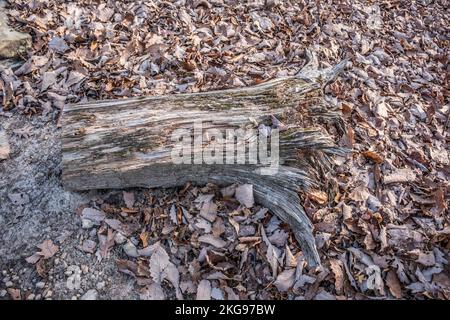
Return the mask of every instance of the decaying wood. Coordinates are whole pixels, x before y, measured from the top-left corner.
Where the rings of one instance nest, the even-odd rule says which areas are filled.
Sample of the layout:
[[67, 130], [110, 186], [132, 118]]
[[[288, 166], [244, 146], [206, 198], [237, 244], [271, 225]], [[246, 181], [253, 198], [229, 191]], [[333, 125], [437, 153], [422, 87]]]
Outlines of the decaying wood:
[[[62, 118], [63, 181], [66, 187], [77, 190], [136, 187], [168, 187], [181, 186], [188, 182], [203, 184], [212, 181], [221, 185], [233, 183], [248, 183], [254, 185], [255, 199], [291, 226], [302, 249], [311, 265], [321, 264], [312, 233], [312, 226], [301, 205], [298, 193], [318, 184], [316, 177], [332, 155], [342, 152], [320, 128], [304, 128], [305, 123], [314, 124], [314, 119], [334, 120], [337, 127], [341, 127], [337, 113], [329, 110], [323, 98], [323, 87], [335, 78], [345, 65], [344, 61], [334, 67], [318, 70], [318, 63], [314, 56], [308, 52], [307, 57], [309, 61], [297, 75], [274, 79], [256, 86], [200, 93], [170, 95], [84, 103], [65, 106]], [[174, 164], [171, 159], [171, 152], [174, 145], [170, 138], [174, 130], [182, 128], [192, 129], [194, 120], [202, 122], [203, 129], [245, 128], [272, 123], [273, 116], [282, 120], [288, 129], [280, 133], [280, 169], [275, 175], [262, 175], [258, 173], [259, 165], [206, 165]], [[313, 118], [311, 122], [304, 121]]]

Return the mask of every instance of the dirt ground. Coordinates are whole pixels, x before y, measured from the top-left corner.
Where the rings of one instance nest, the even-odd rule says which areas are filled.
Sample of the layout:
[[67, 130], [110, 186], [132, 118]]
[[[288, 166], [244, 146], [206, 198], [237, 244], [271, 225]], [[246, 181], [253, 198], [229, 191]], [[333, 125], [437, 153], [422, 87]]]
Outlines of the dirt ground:
[[[339, 1], [321, 1], [318, 8], [315, 1], [256, 1], [245, 5], [234, 1], [157, 1], [125, 3], [80, 1], [76, 3], [13, 0], [6, 3], [10, 26], [32, 35], [33, 44], [20, 66], [1, 67], [0, 90], [0, 130], [5, 130], [11, 149], [9, 158], [0, 162], [0, 299], [367, 299], [450, 299], [449, 152], [448, 64], [449, 58], [448, 1]], [[301, 52], [308, 47], [318, 55], [323, 66], [333, 65], [346, 57], [350, 62], [342, 76], [325, 90], [330, 106], [340, 110], [348, 128], [343, 136], [330, 129], [338, 145], [353, 150], [347, 158], [337, 157], [321, 193], [301, 195], [307, 212], [315, 227], [315, 235], [323, 266], [309, 269], [289, 227], [257, 204], [243, 205], [242, 194], [251, 202], [251, 186], [233, 186], [227, 191], [213, 186], [188, 186], [174, 190], [104, 190], [72, 193], [61, 185], [60, 116], [64, 103], [145, 95], [182, 93], [251, 85], [279, 76], [295, 74], [303, 63]]]

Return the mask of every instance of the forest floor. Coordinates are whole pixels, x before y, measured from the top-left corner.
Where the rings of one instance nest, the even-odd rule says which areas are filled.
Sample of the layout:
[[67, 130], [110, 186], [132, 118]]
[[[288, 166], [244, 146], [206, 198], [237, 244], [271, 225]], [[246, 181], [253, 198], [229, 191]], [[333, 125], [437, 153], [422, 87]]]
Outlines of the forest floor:
[[[10, 26], [32, 35], [32, 45], [21, 66], [0, 65], [0, 133], [9, 141], [10, 155], [0, 163], [0, 299], [411, 299], [450, 299], [449, 134], [449, 20], [448, 1], [377, 1], [375, 6], [368, 1], [259, 1], [174, 1], [94, 2], [29, 1], [9, 0], [6, 6]], [[353, 151], [346, 157], [337, 157], [322, 192], [302, 195], [305, 210], [311, 219], [322, 262], [319, 268], [309, 268], [288, 226], [253, 201], [251, 186], [231, 186], [223, 190], [213, 185], [165, 189], [103, 190], [79, 193], [65, 190], [61, 184], [60, 117], [63, 104], [94, 100], [201, 91], [252, 85], [277, 77], [295, 74], [304, 63], [302, 53], [306, 47], [316, 53], [323, 67], [333, 65], [346, 58], [350, 61], [340, 78], [325, 89], [329, 105], [341, 111], [347, 127], [346, 134], [333, 133], [337, 143]]]

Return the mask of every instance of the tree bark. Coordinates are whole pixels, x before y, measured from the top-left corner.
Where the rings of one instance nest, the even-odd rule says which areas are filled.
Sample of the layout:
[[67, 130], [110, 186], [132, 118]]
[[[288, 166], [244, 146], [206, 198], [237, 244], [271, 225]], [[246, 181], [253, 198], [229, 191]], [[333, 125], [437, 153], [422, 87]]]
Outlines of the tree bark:
[[[188, 182], [200, 184], [214, 182], [220, 185], [235, 183], [248, 183], [253, 185], [256, 200], [290, 225], [310, 265], [319, 265], [320, 261], [312, 232], [313, 228], [301, 205], [298, 193], [318, 185], [317, 175], [327, 165], [330, 156], [337, 153], [341, 154], [343, 150], [335, 146], [332, 139], [317, 125], [318, 121], [331, 121], [342, 131], [342, 124], [337, 112], [330, 111], [323, 98], [323, 87], [335, 78], [345, 66], [345, 61], [333, 67], [319, 70], [317, 61], [311, 53], [307, 52], [308, 63], [297, 75], [273, 79], [256, 86], [199, 93], [170, 95], [84, 103], [65, 106], [62, 117], [63, 182], [67, 188], [78, 190], [139, 187], [170, 187], [181, 186]], [[276, 125], [276, 119], [282, 120], [286, 129], [280, 132], [280, 167], [276, 175], [260, 175], [260, 164], [174, 164], [170, 156], [175, 145], [170, 136], [178, 129], [194, 130], [194, 120], [202, 123], [204, 129], [220, 129], [259, 128], [253, 138], [261, 136], [261, 129]]]

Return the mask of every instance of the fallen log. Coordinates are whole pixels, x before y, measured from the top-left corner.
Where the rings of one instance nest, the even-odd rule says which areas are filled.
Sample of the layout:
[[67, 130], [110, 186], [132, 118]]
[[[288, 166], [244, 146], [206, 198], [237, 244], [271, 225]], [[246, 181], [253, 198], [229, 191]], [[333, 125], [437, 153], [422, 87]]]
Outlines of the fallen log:
[[[319, 177], [327, 167], [333, 154], [342, 154], [343, 150], [338, 148], [320, 125], [331, 121], [338, 130], [343, 130], [339, 114], [329, 108], [323, 98], [323, 89], [326, 84], [334, 80], [345, 65], [345, 61], [333, 67], [319, 70], [316, 57], [307, 51], [308, 62], [296, 76], [277, 78], [255, 86], [207, 92], [135, 98], [120, 100], [98, 101], [65, 106], [61, 120], [62, 128], [62, 181], [67, 188], [77, 190], [140, 187], [170, 187], [181, 186], [189, 182], [200, 184], [211, 182], [221, 185], [236, 183], [253, 185], [256, 200], [290, 225], [310, 265], [319, 265], [320, 261], [312, 231], [313, 227], [302, 207], [298, 193], [320, 185]], [[242, 139], [232, 140], [234, 157], [241, 150], [247, 162], [240, 162], [235, 157], [230, 163], [228, 159], [208, 164], [204, 161], [196, 162], [197, 156], [205, 155], [205, 148], [213, 147], [215, 160], [224, 156], [216, 146], [227, 146], [230, 142], [223, 144], [218, 135], [213, 139], [206, 134], [212, 129], [222, 131], [227, 129], [251, 131]], [[247, 142], [260, 141], [268, 135], [267, 141], [274, 142], [278, 133], [278, 147], [274, 144], [268, 154], [277, 156], [275, 163], [275, 171], [263, 172], [267, 167], [267, 162], [251, 161], [252, 151]], [[192, 141], [182, 145], [173, 137], [176, 132], [185, 132], [194, 142], [194, 149], [190, 149]], [[190, 151], [188, 161], [184, 157], [181, 163], [173, 160], [186, 150]], [[202, 124], [202, 131], [197, 133], [195, 123]]]

